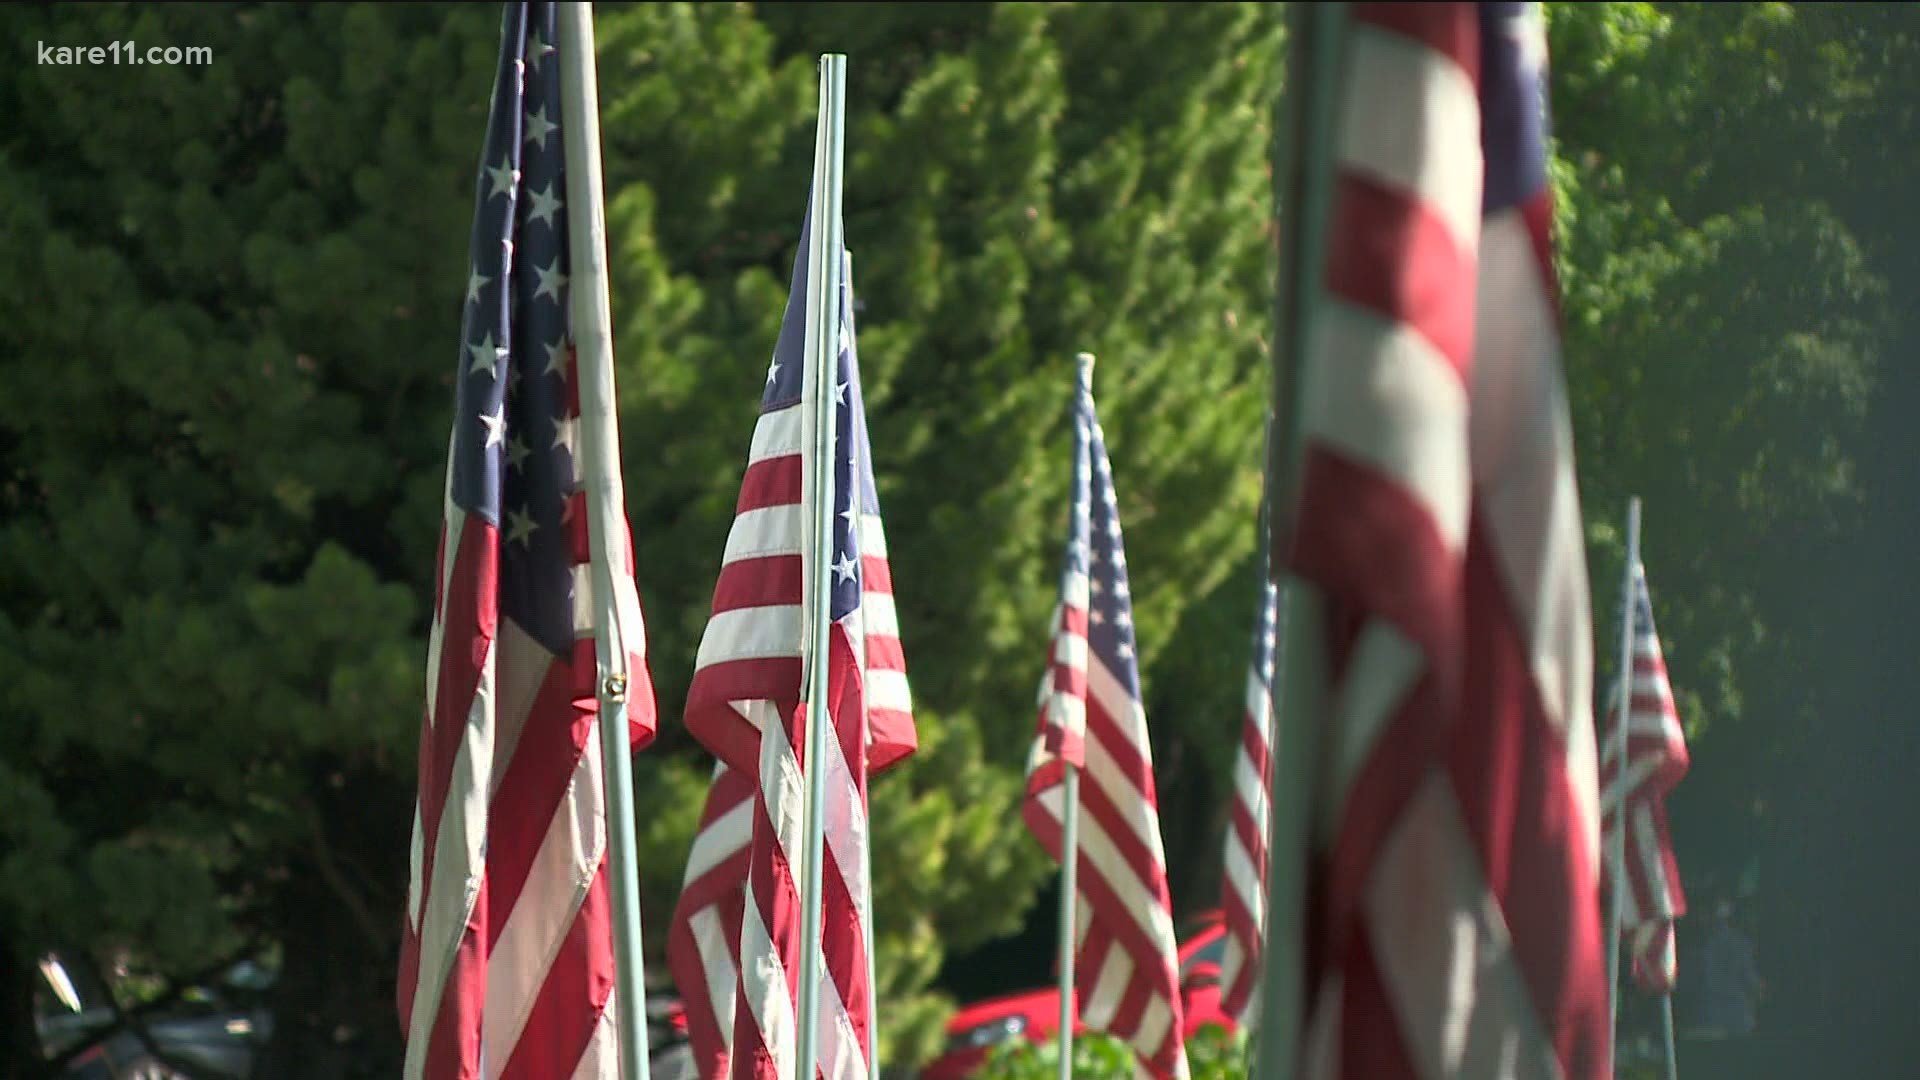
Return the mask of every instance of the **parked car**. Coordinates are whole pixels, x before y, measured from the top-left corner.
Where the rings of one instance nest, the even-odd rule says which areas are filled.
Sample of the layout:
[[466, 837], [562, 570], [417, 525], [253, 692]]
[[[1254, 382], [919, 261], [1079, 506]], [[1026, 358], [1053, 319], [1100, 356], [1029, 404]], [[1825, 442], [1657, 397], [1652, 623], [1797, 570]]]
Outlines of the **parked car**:
[[[174, 1080], [182, 1075], [160, 1059], [173, 1061], [208, 1076], [244, 1078], [250, 1074], [255, 1051], [271, 1031], [271, 1017], [264, 1009], [242, 1001], [270, 984], [271, 977], [255, 965], [243, 962], [230, 969], [220, 985], [191, 988], [175, 1006], [143, 1021], [152, 1047], [133, 1031], [124, 1028], [96, 1040], [70, 1059], [62, 1075], [68, 1080]], [[113, 1011], [104, 992], [84, 966], [68, 964], [58, 953], [41, 957], [35, 995], [35, 1020], [43, 1055], [51, 1059], [86, 1041], [113, 1021]]]
[[[272, 1030], [272, 1014], [261, 1004], [273, 974], [247, 961], [230, 968], [218, 985], [191, 988], [177, 1005], [147, 1019], [144, 1025], [161, 1057], [192, 1069], [197, 1076], [248, 1080], [253, 1074], [255, 1057]], [[97, 985], [86, 966], [67, 963], [57, 954], [48, 954], [39, 963], [41, 977], [35, 990], [35, 1018], [43, 1056], [50, 1059], [66, 1052], [108, 1026], [114, 1017], [103, 987]], [[69, 1060], [62, 1080], [184, 1080], [183, 1075], [156, 1057], [134, 1031], [123, 1029], [93, 1042]], [[669, 992], [649, 994], [646, 1013], [653, 1080], [696, 1080], [683, 1003]]]
[[653, 993], [648, 995], [647, 1016], [649, 1044], [649, 1072], [653, 1080], [697, 1080], [697, 1066], [689, 1039], [686, 1011], [681, 999], [670, 993]]
[[[967, 1005], [958, 1010], [947, 1024], [947, 1047], [941, 1056], [923, 1070], [919, 1080], [962, 1080], [977, 1071], [997, 1045], [1021, 1038], [1038, 1045], [1057, 1038], [1060, 1004], [1057, 986], [1005, 994]], [[1227, 942], [1223, 914], [1216, 909], [1195, 918], [1178, 950], [1178, 976], [1187, 1038], [1208, 1024], [1218, 1024], [1231, 1034], [1236, 1026], [1221, 1007], [1220, 967]], [[1087, 1030], [1077, 1023], [1076, 1035]]]

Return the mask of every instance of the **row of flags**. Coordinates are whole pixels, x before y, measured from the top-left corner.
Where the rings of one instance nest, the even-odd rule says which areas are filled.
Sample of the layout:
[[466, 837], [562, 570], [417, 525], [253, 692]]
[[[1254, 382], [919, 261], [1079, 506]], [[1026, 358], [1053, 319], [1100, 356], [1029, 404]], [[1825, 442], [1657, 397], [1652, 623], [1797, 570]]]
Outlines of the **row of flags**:
[[[1354, 4], [1321, 329], [1309, 354], [1302, 473], [1283, 570], [1319, 596], [1319, 617], [1285, 632], [1315, 636], [1330, 662], [1306, 891], [1306, 1076], [1607, 1075], [1610, 1057], [1601, 926], [1602, 826], [1625, 831], [1635, 972], [1648, 987], [1672, 988], [1672, 923], [1685, 909], [1660, 804], [1687, 761], [1639, 567], [1627, 760], [1595, 751], [1586, 573], [1555, 324], [1542, 29], [1531, 4]], [[398, 1000], [410, 1078], [618, 1076], [606, 826], [574, 357], [562, 130], [552, 3], [509, 3], [479, 174], [436, 580]], [[825, 761], [805, 761], [802, 687], [816, 382], [805, 370], [808, 315], [822, 300], [809, 272], [810, 205], [686, 705], [686, 726], [717, 760], [666, 949], [703, 1078], [794, 1078], [803, 949], [819, 949], [818, 1073], [829, 1080], [873, 1076], [868, 782], [918, 745], [860, 387], [849, 262], [843, 249], [835, 378], [830, 572]], [[1027, 773], [1023, 819], [1050, 856], [1076, 861], [1075, 974], [1080, 1023], [1125, 1040], [1152, 1077], [1188, 1075], [1172, 916], [1115, 481], [1085, 363], [1074, 396], [1070, 522]], [[1281, 594], [1261, 573], [1223, 871], [1223, 1006], [1244, 1024], [1258, 1017], [1269, 861], [1273, 711]], [[821, 938], [802, 941], [803, 776], [826, 775]], [[632, 636], [631, 749], [656, 731], [642, 635]], [[631, 627], [641, 626], [629, 539], [614, 579]], [[1075, 851], [1062, 851], [1067, 769], [1079, 773]]]

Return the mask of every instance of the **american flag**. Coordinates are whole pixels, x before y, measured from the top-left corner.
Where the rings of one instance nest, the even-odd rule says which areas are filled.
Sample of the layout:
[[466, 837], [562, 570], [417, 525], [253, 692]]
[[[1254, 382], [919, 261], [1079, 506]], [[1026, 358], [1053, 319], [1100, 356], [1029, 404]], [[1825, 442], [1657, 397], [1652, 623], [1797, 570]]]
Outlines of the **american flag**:
[[730, 1074], [734, 1008], [739, 989], [739, 947], [755, 809], [753, 777], [717, 761], [700, 822], [689, 853], [682, 889], [670, 923], [667, 950], [669, 969], [685, 1006], [689, 1040], [701, 1080], [718, 1080]]
[[[1600, 782], [1606, 852], [1613, 852], [1622, 797], [1626, 802], [1625, 877], [1621, 925], [1629, 941], [1634, 977], [1649, 993], [1671, 993], [1678, 975], [1673, 922], [1686, 912], [1685, 899], [1668, 829], [1664, 799], [1689, 768], [1689, 756], [1654, 621], [1644, 566], [1633, 567], [1633, 666], [1627, 724], [1627, 763], [1623, 777], [1619, 763], [1617, 688], [1611, 692], [1610, 727], [1601, 750]], [[1609, 864], [1602, 895], [1610, 899], [1614, 888]]]
[[[605, 802], [597, 725], [595, 622], [586, 506], [578, 455], [579, 388], [568, 318], [569, 253], [554, 4], [508, 4], [476, 196], [439, 549], [398, 995], [408, 1078], [618, 1076]], [[630, 739], [635, 749], [652, 737], [655, 718], [629, 536], [622, 535], [614, 575], [629, 656]]]
[[1605, 967], [1598, 910], [1599, 820], [1591, 708], [1592, 648], [1581, 523], [1558, 346], [1556, 286], [1550, 260], [1545, 27], [1534, 4], [1353, 4], [1340, 91], [1325, 293], [1302, 377], [1305, 453], [1289, 567], [1326, 605], [1312, 628], [1329, 657], [1308, 884], [1304, 1074], [1310, 1077], [1610, 1076]]
[[1222, 1009], [1239, 1024], [1256, 1014], [1267, 896], [1268, 840], [1272, 746], [1272, 693], [1278, 618], [1277, 588], [1270, 582], [1264, 555], [1269, 546], [1263, 536], [1259, 599], [1253, 634], [1242, 730], [1233, 773], [1234, 795], [1226, 837], [1222, 900], [1226, 937], [1221, 963]]
[[[688, 727], [720, 760], [670, 940], [670, 961], [689, 1010], [689, 1027], [707, 1077], [728, 1068], [735, 1077], [794, 1077], [801, 934], [799, 877], [805, 833], [801, 695], [805, 548], [814, 503], [806, 486], [812, 442], [813, 383], [806, 375], [805, 346], [812, 292], [806, 259], [812, 211], [803, 224], [785, 317], [767, 374], [759, 420], [688, 698]], [[843, 272], [836, 422], [828, 714], [837, 738], [828, 740], [823, 892], [818, 1072], [829, 1079], [867, 1077], [866, 1038], [870, 1023], [864, 916], [872, 898], [866, 872], [868, 772], [911, 754], [915, 736], [853, 344], [850, 272]]]
[[1182, 1009], [1176, 977], [1176, 948], [1147, 725], [1140, 692], [1126, 561], [1111, 470], [1091, 391], [1091, 363], [1083, 358], [1075, 404], [1074, 469], [1070, 523], [1050, 660], [1040, 686], [1040, 727], [1029, 758], [1023, 815], [1030, 830], [1056, 862], [1062, 858], [1065, 767], [1070, 760], [1079, 768], [1076, 877], [1075, 976], [1079, 1020], [1086, 1028], [1111, 1034], [1131, 1045], [1144, 1071], [1161, 1078], [1188, 1076]]

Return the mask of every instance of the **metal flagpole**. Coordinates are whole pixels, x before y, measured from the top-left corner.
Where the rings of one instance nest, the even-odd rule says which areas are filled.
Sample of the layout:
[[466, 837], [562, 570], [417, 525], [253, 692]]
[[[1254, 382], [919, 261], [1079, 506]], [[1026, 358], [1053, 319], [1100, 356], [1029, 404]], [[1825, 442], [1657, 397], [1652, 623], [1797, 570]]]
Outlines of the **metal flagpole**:
[[1322, 287], [1321, 278], [1333, 181], [1333, 139], [1348, 4], [1290, 5], [1289, 83], [1275, 128], [1284, 169], [1275, 169], [1277, 209], [1284, 226], [1280, 276], [1276, 293], [1273, 407], [1267, 466], [1270, 560], [1269, 577], [1281, 585], [1282, 622], [1289, 630], [1280, 646], [1270, 722], [1273, 739], [1269, 809], [1267, 906], [1259, 1012], [1254, 1025], [1251, 1074], [1265, 1080], [1289, 1080], [1297, 1073], [1309, 993], [1304, 985], [1305, 913], [1304, 875], [1311, 843], [1320, 745], [1318, 726], [1326, 672], [1317, 593], [1286, 573], [1285, 544], [1292, 535], [1302, 447], [1301, 383]]
[[602, 769], [606, 798], [616, 966], [615, 991], [622, 1075], [627, 1080], [649, 1080], [650, 1071], [628, 720], [629, 633], [640, 630], [624, 624], [611, 560], [624, 557], [624, 509], [613, 377], [612, 346], [592, 15], [588, 2], [560, 4], [558, 19], [570, 250], [572, 319], [578, 366], [582, 447], [581, 476], [586, 495], [595, 617]]
[[1074, 987], [1078, 795], [1079, 773], [1069, 761], [1064, 764], [1061, 894], [1058, 940], [1060, 977], [1059, 990], [1059, 1057], [1057, 1074], [1060, 1080], [1072, 1080], [1073, 1031], [1076, 1015]]
[[870, 813], [867, 833], [868, 841], [862, 848], [864, 880], [868, 883], [869, 893], [862, 907], [862, 931], [866, 947], [867, 969], [867, 1006], [868, 1024], [866, 1046], [869, 1075], [878, 1077], [880, 1070], [877, 1054], [877, 989], [875, 983], [877, 969], [876, 956], [877, 948], [873, 930], [872, 863], [871, 853], [872, 841], [871, 817]]
[[827, 713], [834, 477], [836, 361], [840, 336], [841, 223], [845, 55], [823, 54], [820, 61], [820, 94], [809, 254], [811, 301], [806, 361], [813, 397], [811, 474], [807, 481], [813, 500], [812, 538], [803, 610], [807, 616], [807, 648], [805, 652], [805, 755], [803, 769], [807, 784], [802, 895], [802, 923], [797, 1078], [813, 1078], [816, 1072], [821, 948], [825, 781], [824, 762], [831, 719]]
[[[1079, 804], [1079, 772], [1070, 761], [1063, 761], [1062, 854], [1060, 916], [1058, 932], [1059, 980], [1059, 1060], [1057, 1066], [1059, 1080], [1072, 1080], [1073, 1031], [1077, 1015], [1075, 996], [1075, 946], [1077, 911], [1077, 827]], [[1079, 371], [1079, 384], [1090, 389], [1095, 359], [1092, 353], [1082, 352], [1075, 356]], [[1086, 456], [1077, 455], [1076, 468], [1086, 470], [1091, 476], [1090, 450]]]
[[1624, 865], [1625, 841], [1624, 782], [1627, 762], [1629, 705], [1631, 700], [1634, 644], [1634, 584], [1640, 561], [1641, 502], [1637, 496], [1629, 498], [1625, 564], [1622, 589], [1619, 665], [1615, 701], [1617, 724], [1615, 751], [1614, 786], [1616, 790], [1614, 812], [1615, 830], [1609, 853], [1613, 884], [1607, 931], [1609, 1026], [1609, 1059], [1614, 1060], [1617, 1053], [1617, 1022], [1619, 999], [1620, 936], [1626, 890]]
[[1663, 1031], [1665, 1054], [1666, 1080], [1678, 1080], [1675, 1036], [1671, 992], [1662, 995], [1662, 1009]]

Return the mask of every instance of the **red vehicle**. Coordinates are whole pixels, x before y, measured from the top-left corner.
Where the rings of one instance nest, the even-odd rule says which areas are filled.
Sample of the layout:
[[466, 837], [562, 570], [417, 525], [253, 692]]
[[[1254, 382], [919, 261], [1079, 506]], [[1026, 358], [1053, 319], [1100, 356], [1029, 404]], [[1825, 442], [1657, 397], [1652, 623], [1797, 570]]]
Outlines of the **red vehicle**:
[[[1057, 986], [1008, 994], [964, 1006], [956, 1012], [947, 1025], [948, 1044], [944, 1053], [921, 1072], [919, 1080], [963, 1080], [980, 1067], [996, 1045], [1019, 1038], [1039, 1044], [1056, 1038], [1060, 1006]], [[1231, 1034], [1236, 1026], [1221, 1008], [1220, 966], [1226, 942], [1223, 914], [1216, 909], [1197, 918], [1178, 951], [1178, 974], [1187, 1038], [1207, 1024], [1219, 1024]], [[1086, 1029], [1076, 1026], [1076, 1036]]]

